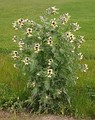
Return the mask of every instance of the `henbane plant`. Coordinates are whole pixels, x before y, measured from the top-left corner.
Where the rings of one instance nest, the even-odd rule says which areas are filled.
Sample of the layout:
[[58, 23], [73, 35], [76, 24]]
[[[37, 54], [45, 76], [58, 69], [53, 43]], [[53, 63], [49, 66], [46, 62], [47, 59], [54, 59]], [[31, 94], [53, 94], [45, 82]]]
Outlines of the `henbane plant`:
[[14, 22], [13, 25], [14, 28], [21, 31], [21, 35], [15, 36], [14, 36], [12, 40], [16, 44], [18, 48], [17, 50], [12, 52], [12, 58], [15, 60], [14, 67], [21, 70], [23, 74], [28, 76], [28, 79], [27, 88], [29, 91], [29, 96], [25, 102], [25, 104], [28, 104], [27, 110], [29, 108], [32, 112], [36, 112], [43, 113], [41, 112], [50, 113], [48, 112], [55, 113], [61, 113], [61, 115], [64, 111], [65, 105], [67, 105], [71, 106], [70, 97], [68, 93], [68, 87], [74, 86], [78, 77], [78, 71], [81, 70], [82, 72], [86, 72], [88, 68], [87, 64], [82, 64], [83, 55], [79, 51], [79, 47], [80, 48], [82, 43], [85, 41], [83, 36], [79, 35], [75, 35], [75, 32], [80, 29], [80, 27], [78, 23], [71, 23], [69, 22], [70, 16], [67, 12], [63, 14], [58, 17], [56, 17], [58, 13], [58, 9], [54, 6], [55, 7], [48, 8], [43, 16], [40, 16], [40, 23], [36, 23], [35, 21], [21, 18]]

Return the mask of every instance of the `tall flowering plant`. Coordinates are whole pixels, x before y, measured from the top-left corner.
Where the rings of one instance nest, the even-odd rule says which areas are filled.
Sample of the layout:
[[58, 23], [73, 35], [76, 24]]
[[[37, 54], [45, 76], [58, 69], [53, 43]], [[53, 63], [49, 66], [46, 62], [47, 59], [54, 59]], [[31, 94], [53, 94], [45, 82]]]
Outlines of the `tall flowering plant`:
[[12, 40], [17, 45], [18, 49], [17, 51], [13, 51], [12, 54], [12, 58], [13, 58], [15, 62], [14, 67], [17, 68], [21, 69], [23, 74], [27, 75], [29, 80], [27, 84], [27, 89], [29, 89], [30, 93], [29, 97], [25, 102], [25, 104], [28, 104], [28, 108], [31, 108], [32, 112], [38, 111], [39, 113], [44, 112], [49, 113], [47, 112], [58, 113], [63, 113], [65, 104], [69, 104], [71, 106], [70, 100], [70, 96], [68, 94], [68, 88], [69, 86], [73, 86], [78, 78], [77, 74], [78, 70], [80, 70], [84, 72], [86, 72], [88, 68], [87, 64], [81, 64], [81, 60], [83, 59], [83, 55], [79, 52], [79, 48], [80, 48], [82, 43], [85, 41], [83, 36], [77, 35], [76, 37], [75, 32], [76, 31], [80, 29], [80, 27], [78, 23], [69, 23], [70, 15], [67, 13], [65, 13], [56, 18], [56, 14], [58, 14], [58, 9], [54, 6], [55, 7], [48, 8], [43, 16], [40, 16], [40, 24], [37, 23], [32, 20], [20, 18], [12, 24], [16, 31], [17, 30], [21, 30], [21, 35], [19, 36], [14, 36]]

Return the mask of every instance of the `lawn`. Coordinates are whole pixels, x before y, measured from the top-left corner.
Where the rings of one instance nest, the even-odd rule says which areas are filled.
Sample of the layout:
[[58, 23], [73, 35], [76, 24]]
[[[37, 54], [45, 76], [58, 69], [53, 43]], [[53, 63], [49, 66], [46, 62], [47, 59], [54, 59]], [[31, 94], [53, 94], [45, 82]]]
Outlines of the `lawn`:
[[89, 68], [88, 72], [84, 74], [81, 74], [79, 75], [80, 77], [77, 83], [76, 88], [77, 89], [75, 94], [78, 96], [74, 99], [74, 104], [73, 104], [78, 110], [80, 114], [80, 115], [84, 114], [85, 117], [88, 113], [89, 114], [95, 115], [95, 105], [91, 100], [85, 93], [85, 89], [83, 89], [87, 86], [94, 87], [95, 89], [95, 53], [95, 46], [94, 48], [95, 40], [95, 0], [48, 0], [49, 1], [43, 0], [0, 0], [0, 83], [4, 84], [8, 84], [15, 92], [15, 93], [20, 94], [24, 88], [25, 84], [27, 81], [18, 71], [13, 68], [13, 62], [10, 56], [10, 52], [16, 48], [12, 41], [12, 37], [14, 36], [15, 32], [12, 27], [12, 22], [13, 22], [19, 18], [27, 18], [35, 20], [39, 22], [39, 17], [44, 11], [48, 7], [56, 5], [56, 7], [60, 8], [60, 13], [66, 12], [70, 13], [71, 17], [71, 19], [73, 22], [77, 22], [79, 23], [81, 27], [80, 31], [77, 32], [77, 34], [84, 35], [85, 37], [86, 42], [83, 45], [81, 49], [82, 53], [84, 54], [84, 58], [83, 62], [85, 62], [88, 64]]

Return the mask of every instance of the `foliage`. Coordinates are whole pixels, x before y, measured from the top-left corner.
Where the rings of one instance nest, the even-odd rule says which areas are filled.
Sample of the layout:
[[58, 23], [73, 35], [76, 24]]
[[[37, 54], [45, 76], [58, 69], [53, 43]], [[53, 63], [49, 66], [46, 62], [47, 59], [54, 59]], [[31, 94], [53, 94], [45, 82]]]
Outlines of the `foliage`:
[[0, 107], [7, 99], [8, 101], [8, 97], [9, 98], [11, 94], [11, 90], [10, 90], [9, 86], [5, 85], [7, 84], [1, 84], [0, 82]]
[[88, 94], [89, 96], [92, 100], [93, 101], [95, 102], [95, 87], [93, 87], [87, 86]]
[[74, 86], [78, 78], [77, 73], [80, 70], [84, 72], [86, 72], [88, 68], [87, 64], [82, 65], [81, 60], [83, 59], [83, 55], [79, 51], [79, 49], [84, 41], [84, 37], [79, 35], [75, 35], [75, 31], [79, 30], [80, 27], [78, 23], [68, 23], [70, 16], [68, 13], [64, 13], [64, 14], [57, 17], [56, 16], [58, 9], [54, 6], [55, 7], [48, 8], [43, 16], [40, 16], [41, 23], [39, 24], [35, 22], [32, 20], [26, 19], [24, 20], [23, 18], [19, 19], [13, 23], [13, 27], [17, 30], [21, 30], [21, 35], [19, 36], [14, 36], [13, 38], [13, 42], [15, 42], [18, 47], [18, 50], [12, 52], [12, 58], [13, 58], [15, 62], [14, 67], [18, 69], [18, 68], [21, 69], [23, 74], [27, 76], [29, 80], [27, 84], [27, 88], [30, 92], [29, 97], [25, 102], [25, 104], [28, 104], [28, 108], [33, 112], [44, 113], [42, 112], [49, 113], [59, 113], [64, 114], [65, 109], [67, 109], [67, 106], [71, 107], [70, 97], [68, 93], [68, 87]]

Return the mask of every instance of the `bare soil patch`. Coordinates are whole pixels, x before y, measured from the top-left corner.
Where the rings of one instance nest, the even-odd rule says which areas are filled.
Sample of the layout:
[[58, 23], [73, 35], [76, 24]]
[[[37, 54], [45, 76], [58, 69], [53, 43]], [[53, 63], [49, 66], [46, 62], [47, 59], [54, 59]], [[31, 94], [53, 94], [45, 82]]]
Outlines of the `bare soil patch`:
[[[26, 113], [18, 113], [20, 114], [11, 113], [4, 111], [0, 111], [0, 120], [84, 120], [82, 119], [75, 119], [72, 117], [56, 116], [57, 115], [40, 115], [36, 116], [38, 115], [33, 115]], [[86, 120], [88, 119], [83, 119]], [[89, 120], [90, 120], [90, 119], [89, 118]]]

